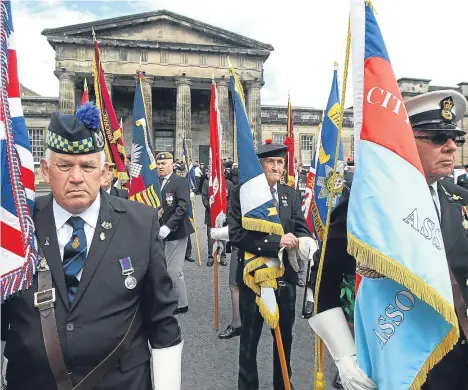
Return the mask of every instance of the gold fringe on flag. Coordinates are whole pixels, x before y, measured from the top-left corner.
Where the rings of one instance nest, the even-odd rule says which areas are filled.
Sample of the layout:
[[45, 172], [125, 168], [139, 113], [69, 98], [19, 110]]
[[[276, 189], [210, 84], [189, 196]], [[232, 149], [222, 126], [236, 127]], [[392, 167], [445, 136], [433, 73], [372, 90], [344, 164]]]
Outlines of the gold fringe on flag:
[[284, 233], [283, 227], [280, 223], [274, 222], [243, 216], [242, 219], [242, 227], [246, 229], [246, 230], [257, 231], [265, 233], [269, 233], [279, 235], [283, 235]]
[[274, 314], [271, 313], [264, 303], [260, 296], [256, 296], [256, 304], [258, 305], [260, 314], [261, 314], [267, 324], [273, 329], [278, 325], [279, 319], [279, 310], [277, 304]]
[[348, 232], [347, 239], [347, 250], [349, 254], [355, 258], [358, 263], [374, 270], [407, 288], [420, 299], [428, 304], [444, 318], [452, 327], [446, 336], [427, 359], [416, 376], [409, 389], [414, 390], [420, 389], [426, 380], [428, 372], [449, 352], [453, 349], [460, 336], [457, 316], [454, 307], [433, 288], [421, 278], [410, 271], [401, 264], [366, 244]]

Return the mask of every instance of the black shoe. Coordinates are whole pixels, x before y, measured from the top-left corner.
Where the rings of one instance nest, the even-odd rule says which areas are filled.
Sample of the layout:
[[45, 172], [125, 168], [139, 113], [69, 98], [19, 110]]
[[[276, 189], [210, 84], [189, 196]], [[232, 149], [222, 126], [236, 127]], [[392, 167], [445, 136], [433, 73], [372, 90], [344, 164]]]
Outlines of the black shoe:
[[298, 279], [297, 286], [302, 288], [305, 287], [305, 284], [303, 280], [302, 279]]
[[188, 306], [184, 306], [186, 307], [179, 307], [174, 311], [174, 315], [182, 314], [188, 312]]
[[219, 262], [220, 265], [223, 266], [227, 266], [228, 264], [226, 258], [221, 258]]
[[191, 255], [188, 256], [187, 257], [186, 255], [185, 260], [191, 262], [195, 262], [195, 258], [194, 260]]
[[341, 379], [338, 372], [337, 372], [333, 381], [333, 388], [336, 389], [343, 389], [342, 382], [341, 384]]
[[314, 307], [314, 303], [310, 301], [306, 301], [305, 307], [302, 314], [302, 317], [306, 319], [311, 318], [313, 314]]
[[207, 263], [206, 262], [207, 267], [212, 267], [214, 263], [214, 262], [213, 258], [208, 258]]
[[236, 328], [231, 325], [228, 325], [226, 329], [218, 335], [218, 338], [221, 339], [229, 339], [233, 337], [239, 336], [241, 331], [241, 327]]

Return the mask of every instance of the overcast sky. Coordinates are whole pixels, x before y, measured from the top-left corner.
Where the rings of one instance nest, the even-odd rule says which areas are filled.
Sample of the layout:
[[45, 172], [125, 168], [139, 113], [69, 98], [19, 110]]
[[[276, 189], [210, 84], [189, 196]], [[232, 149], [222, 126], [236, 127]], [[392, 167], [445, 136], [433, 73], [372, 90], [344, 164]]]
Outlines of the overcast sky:
[[[342, 72], [345, 49], [349, 0], [291, 0], [274, 2], [263, 0], [200, 0], [76, 1], [44, 0], [36, 1], [13, 0], [13, 14], [18, 55], [20, 83], [45, 96], [58, 96], [58, 81], [53, 72], [55, 67], [53, 50], [41, 34], [42, 29], [63, 26], [154, 10], [166, 9], [237, 33], [272, 45], [274, 49], [264, 66], [265, 85], [262, 89], [262, 103], [285, 105], [290, 91], [293, 106], [324, 108], [330, 89], [334, 61], [338, 61]], [[404, 77], [431, 79], [433, 85], [455, 86], [461, 82], [468, 82], [468, 52], [466, 26], [468, 15], [468, 0], [373, 0], [378, 20], [397, 78]], [[351, 101], [351, 94], [347, 93], [347, 106]], [[348, 82], [349, 93], [352, 88]]]

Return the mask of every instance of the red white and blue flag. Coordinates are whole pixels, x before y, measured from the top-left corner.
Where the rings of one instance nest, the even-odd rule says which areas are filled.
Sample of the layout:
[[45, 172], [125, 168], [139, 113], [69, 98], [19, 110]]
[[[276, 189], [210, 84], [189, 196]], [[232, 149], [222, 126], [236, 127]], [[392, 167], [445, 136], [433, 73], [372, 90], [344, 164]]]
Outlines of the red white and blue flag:
[[15, 47], [14, 33], [10, 1], [2, 0], [0, 4], [1, 8], [0, 30], [1, 40], [0, 70], [1, 74], [0, 117], [1, 171], [1, 213], [0, 217], [1, 227], [0, 252], [1, 262], [1, 303], [14, 294], [31, 286], [38, 258], [37, 245], [32, 217], [35, 195], [34, 178], [34, 165], [32, 152], [21, 104], [17, 67], [17, 59]]
[[356, 258], [361, 279], [357, 292], [354, 317], [357, 355], [359, 365], [376, 384], [379, 390], [409, 389], [416, 390], [425, 382], [429, 370], [451, 350], [459, 337], [458, 323], [454, 307], [448, 266], [437, 213], [429, 190], [405, 107], [380, 30], [369, 2], [362, 0], [351, 0], [351, 12], [353, 73], [355, 150], [355, 171], [349, 203], [347, 222], [348, 236], [348, 252]]

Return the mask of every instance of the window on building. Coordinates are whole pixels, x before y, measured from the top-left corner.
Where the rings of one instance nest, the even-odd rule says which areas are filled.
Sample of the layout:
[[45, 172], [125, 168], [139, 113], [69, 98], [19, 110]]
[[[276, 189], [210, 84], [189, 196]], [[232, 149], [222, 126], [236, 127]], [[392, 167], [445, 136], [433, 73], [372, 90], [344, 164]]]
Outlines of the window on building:
[[160, 54], [160, 62], [163, 63], [168, 63], [168, 53], [164, 51], [161, 51]]
[[28, 133], [31, 145], [34, 162], [37, 166], [40, 162], [40, 160], [43, 156], [44, 152], [44, 128], [28, 128]]
[[273, 143], [279, 144], [283, 144], [286, 137], [286, 134], [278, 133], [274, 133], [272, 139]]
[[202, 66], [206, 66], [207, 64], [207, 54], [205, 53], [201, 53], [200, 56], [200, 65]]
[[301, 162], [305, 164], [309, 164], [312, 160], [314, 150], [315, 146], [314, 136], [312, 135], [301, 135], [300, 140], [300, 150]]
[[124, 49], [122, 47], [119, 52], [119, 60], [122, 61], [128, 61], [128, 49]]
[[227, 65], [227, 59], [226, 55], [220, 55], [219, 58], [219, 66], [222, 67], [226, 67]]
[[182, 64], [188, 64], [188, 53], [181, 53], [180, 62]]
[[156, 131], [155, 141], [154, 145], [155, 153], [164, 152], [173, 152], [174, 150], [174, 132], [172, 131]]
[[146, 50], [141, 50], [140, 53], [140, 59], [142, 63], [147, 63], [148, 61], [148, 51]]
[[240, 67], [244, 67], [245, 63], [245, 57], [243, 56], [238, 56], [237, 61], [238, 59], [238, 66]]

